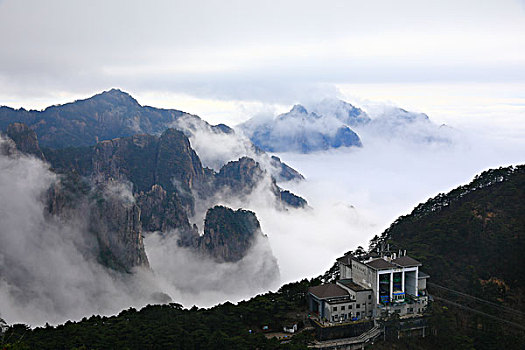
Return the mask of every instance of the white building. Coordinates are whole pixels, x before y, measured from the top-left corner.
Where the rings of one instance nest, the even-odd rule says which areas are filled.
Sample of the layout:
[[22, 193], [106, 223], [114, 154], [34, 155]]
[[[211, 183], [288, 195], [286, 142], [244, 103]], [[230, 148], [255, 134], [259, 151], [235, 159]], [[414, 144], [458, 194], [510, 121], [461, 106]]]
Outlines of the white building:
[[426, 291], [426, 280], [430, 276], [418, 270], [423, 264], [408, 256], [404, 255], [396, 257], [396, 254], [357, 257], [349, 254], [337, 259], [340, 272], [340, 279], [334, 284], [327, 284], [309, 288], [309, 305], [310, 311], [317, 315], [319, 319], [331, 322], [342, 322], [359, 320], [365, 318], [376, 318], [396, 313], [403, 317], [417, 316], [422, 314], [428, 302], [428, 297]]

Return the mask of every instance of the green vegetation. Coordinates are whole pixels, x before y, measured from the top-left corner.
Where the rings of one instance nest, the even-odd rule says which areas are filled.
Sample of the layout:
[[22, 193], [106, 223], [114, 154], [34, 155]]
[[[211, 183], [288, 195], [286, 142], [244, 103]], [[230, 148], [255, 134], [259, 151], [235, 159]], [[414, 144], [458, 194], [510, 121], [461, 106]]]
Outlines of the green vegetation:
[[[446, 194], [441, 194], [416, 207], [411, 214], [399, 218], [379, 237], [375, 237], [371, 243], [371, 249], [382, 243], [388, 243], [397, 249], [407, 249], [410, 255], [423, 263], [423, 270], [431, 275], [430, 282], [454, 291], [429, 284], [429, 291], [437, 300], [432, 307], [431, 325], [435, 334], [426, 340], [405, 340], [399, 342], [401, 348], [411, 348], [440, 349], [444, 348], [467, 349], [523, 349], [525, 345], [524, 330], [505, 322], [524, 325], [525, 303], [523, 296], [525, 289], [525, 165], [490, 170], [476, 176], [470, 184], [461, 186]], [[454, 292], [455, 290], [490, 302], [488, 303]], [[464, 307], [445, 302], [451, 301]], [[439, 297], [446, 299], [442, 302]]]
[[178, 304], [148, 306], [139, 311], [131, 308], [113, 317], [92, 316], [79, 322], [67, 322], [56, 327], [47, 326], [33, 329], [21, 324], [13, 325], [5, 331], [3, 347], [10, 349], [196, 349], [303, 349], [312, 336], [308, 331], [294, 336], [289, 343], [283, 344], [275, 338], [268, 340], [262, 330], [263, 326], [268, 326], [269, 331], [282, 331], [282, 326], [292, 322], [304, 321], [307, 289], [311, 285], [320, 284], [319, 280], [302, 281], [285, 285], [277, 292], [257, 296], [248, 301], [241, 302], [236, 305], [227, 303], [208, 309], [184, 309]]
[[449, 288], [460, 290], [487, 300], [509, 305], [525, 312], [525, 303], [521, 296], [525, 290], [525, 192], [525, 166], [519, 166], [489, 170], [476, 177], [470, 184], [459, 187], [447, 194], [441, 194], [416, 207], [410, 215], [400, 217], [383, 234], [381, 239], [408, 250], [412, 256], [423, 263], [425, 271], [431, 275], [431, 281]]

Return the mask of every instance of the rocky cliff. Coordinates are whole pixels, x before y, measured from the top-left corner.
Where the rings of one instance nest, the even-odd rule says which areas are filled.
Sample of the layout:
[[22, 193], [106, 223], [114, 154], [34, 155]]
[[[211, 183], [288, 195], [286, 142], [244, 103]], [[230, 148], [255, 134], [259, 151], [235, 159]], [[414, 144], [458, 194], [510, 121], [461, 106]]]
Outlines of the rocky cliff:
[[17, 148], [23, 153], [30, 154], [40, 159], [45, 160], [45, 158], [39, 146], [39, 143], [35, 132], [22, 123], [13, 123], [8, 125], [6, 132], [7, 136], [12, 139], [15, 143]]
[[206, 215], [204, 233], [198, 240], [196, 245], [199, 250], [205, 254], [213, 257], [218, 261], [223, 262], [234, 262], [243, 258], [252, 245], [256, 235], [262, 235], [259, 223], [254, 213], [250, 211], [240, 209], [235, 211], [229, 208], [222, 206], [216, 206], [209, 209]]
[[51, 220], [57, 220], [74, 225], [86, 234], [77, 248], [86, 255], [95, 258], [105, 266], [120, 271], [130, 272], [136, 267], [149, 267], [142, 236], [141, 211], [128, 189], [124, 187], [119, 183], [110, 181], [95, 185], [91, 182], [75, 174], [68, 174], [62, 176], [49, 190], [46, 197], [46, 208]]
[[[247, 213], [233, 215], [225, 208], [209, 211], [205, 219], [203, 236], [199, 237], [198, 228], [189, 221], [195, 212], [195, 201], [201, 201], [210, 207], [215, 204], [212, 199], [216, 193], [224, 193], [242, 200], [264, 181], [269, 185], [269, 194], [274, 196], [278, 206], [305, 207], [307, 202], [301, 198], [281, 189], [267, 171], [263, 170], [258, 162], [246, 157], [228, 163], [218, 172], [205, 168], [183, 132], [168, 128], [161, 136], [140, 135], [103, 141], [88, 147], [59, 149], [44, 149], [45, 157], [57, 173], [61, 174], [61, 180], [48, 192], [47, 207], [50, 215], [65, 221], [72, 221], [79, 217], [89, 218], [86, 228], [94, 238], [88, 245], [97, 257], [105, 266], [124, 271], [130, 271], [137, 266], [149, 266], [142, 240], [143, 231], [170, 234], [177, 231], [180, 245], [193, 248], [220, 261], [236, 261], [242, 258], [250, 246], [246, 237], [251, 237], [254, 223]], [[17, 138], [24, 143], [17, 147], [34, 152], [39, 143], [33, 131], [24, 126], [9, 129], [19, 130], [18, 135], [25, 133], [31, 136]], [[244, 232], [226, 237], [226, 231], [236, 225], [235, 232]], [[237, 225], [230, 222], [238, 219]], [[289, 172], [293, 170], [282, 168]]]

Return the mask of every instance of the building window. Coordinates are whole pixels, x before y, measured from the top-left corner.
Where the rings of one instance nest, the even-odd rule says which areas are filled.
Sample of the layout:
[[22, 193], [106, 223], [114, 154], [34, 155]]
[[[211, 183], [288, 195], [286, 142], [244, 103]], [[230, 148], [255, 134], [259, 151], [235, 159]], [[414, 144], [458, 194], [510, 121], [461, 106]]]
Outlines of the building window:
[[356, 309], [359, 309], [360, 308], [360, 304], [356, 304]]
[[332, 309], [332, 311], [335, 311], [333, 312], [337, 311], [337, 307], [335, 305]]
[[350, 304], [348, 308], [350, 311], [352, 308], [352, 304]]
[[371, 295], [368, 295], [368, 299], [371, 299]]
[[341, 306], [341, 311], [345, 310], [345, 306], [343, 306], [345, 305]]

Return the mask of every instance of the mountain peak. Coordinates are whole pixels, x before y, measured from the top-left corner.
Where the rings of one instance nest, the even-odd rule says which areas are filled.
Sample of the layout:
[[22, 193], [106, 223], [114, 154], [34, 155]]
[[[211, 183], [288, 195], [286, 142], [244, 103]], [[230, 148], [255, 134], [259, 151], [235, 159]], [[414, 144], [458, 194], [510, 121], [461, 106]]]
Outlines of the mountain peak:
[[307, 114], [308, 112], [305, 107], [299, 104], [295, 104], [297, 105], [294, 105], [292, 109], [291, 109], [289, 113], [296, 113], [303, 114]]
[[134, 104], [139, 105], [138, 101], [132, 97], [129, 93], [123, 91], [117, 88], [113, 88], [111, 89], [100, 93], [93, 96], [92, 99], [101, 99], [107, 102], [114, 103], [130, 103]]

